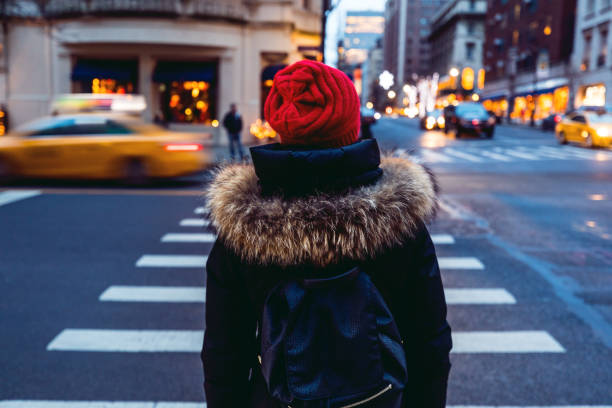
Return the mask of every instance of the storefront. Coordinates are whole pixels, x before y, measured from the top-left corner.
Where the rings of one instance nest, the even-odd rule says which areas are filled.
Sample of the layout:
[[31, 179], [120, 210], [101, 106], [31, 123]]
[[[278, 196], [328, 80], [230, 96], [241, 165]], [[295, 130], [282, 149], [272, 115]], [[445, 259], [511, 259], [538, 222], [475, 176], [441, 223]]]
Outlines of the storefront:
[[492, 112], [499, 118], [503, 118], [507, 117], [508, 113], [508, 99], [506, 95], [496, 95], [492, 96], [485, 97], [487, 98], [482, 101], [483, 105], [487, 110]]
[[569, 86], [561, 86], [561, 87], [545, 89], [534, 92], [528, 92], [519, 94], [514, 97], [514, 102], [510, 116], [512, 120], [522, 123], [529, 123], [532, 118], [536, 121], [542, 120], [552, 114], [562, 114], [567, 111], [569, 104]]
[[116, 59], [76, 58], [71, 75], [73, 93], [106, 93], [129, 94], [138, 92], [137, 86], [138, 82], [138, 59]]
[[587, 85], [580, 87], [577, 96], [578, 106], [606, 106], [606, 86], [602, 83], [598, 84]]
[[214, 61], [157, 61], [153, 75], [153, 81], [159, 94], [159, 102], [158, 111], [153, 113], [155, 117], [165, 123], [186, 123], [211, 125], [217, 116], [217, 75], [218, 63]]

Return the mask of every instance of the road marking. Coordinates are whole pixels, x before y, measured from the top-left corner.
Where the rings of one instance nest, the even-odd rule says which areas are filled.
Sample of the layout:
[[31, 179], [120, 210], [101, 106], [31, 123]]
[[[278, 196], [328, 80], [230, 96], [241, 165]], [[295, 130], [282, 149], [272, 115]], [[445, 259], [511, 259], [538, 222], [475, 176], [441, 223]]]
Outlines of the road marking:
[[453, 269], [484, 270], [484, 265], [477, 258], [471, 257], [438, 257], [438, 262], [440, 269]]
[[184, 219], [180, 221], [180, 226], [187, 227], [205, 227], [209, 225], [210, 221], [202, 219], [196, 218], [192, 218], [188, 219]]
[[500, 288], [482, 289], [464, 288], [458, 288], [454, 289], [445, 289], [445, 295], [447, 304], [458, 305], [479, 304], [516, 304], [516, 299], [507, 290]]
[[161, 267], [182, 268], [180, 267], [189, 268], [196, 268], [205, 267], [208, 256], [202, 255], [143, 255], [136, 263], [136, 267]]
[[42, 193], [37, 190], [8, 190], [0, 193], [0, 206], [1, 206], [36, 196], [40, 195]]
[[421, 153], [424, 157], [425, 161], [434, 163], [437, 162], [444, 162], [448, 163], [456, 161], [454, 160], [441, 153], [440, 153], [425, 149], [421, 149]]
[[483, 159], [474, 155], [463, 152], [461, 152], [451, 148], [446, 148], [444, 152], [449, 155], [457, 157], [473, 162], [483, 162]]
[[585, 148], [579, 148], [571, 146], [566, 146], [562, 148], [562, 149], [573, 155], [583, 158], [583, 159], [592, 160], [595, 158], [596, 152], [593, 151], [583, 150]]
[[6, 400], [0, 402], [0, 408], [206, 408], [207, 404], [204, 402], [156, 402], [134, 401], [72, 401], [50, 400]]
[[193, 330], [127, 330], [93, 329], [65, 329], [52, 340], [46, 348], [51, 351], [79, 351], [102, 352], [200, 352], [203, 340], [203, 331]]
[[161, 238], [161, 242], [173, 242], [196, 243], [211, 243], [215, 241], [217, 235], [210, 233], [168, 233]]
[[455, 332], [452, 334], [453, 342], [453, 353], [562, 353], [566, 351], [551, 335], [544, 331], [474, 331], [472, 332]]
[[552, 149], [548, 150], [544, 149], [541, 145], [536, 151], [537, 154], [542, 156], [546, 156], [558, 159], [573, 159], [575, 158], [570, 155], [566, 154], [562, 152], [558, 149]]
[[[134, 401], [71, 401], [49, 400], [5, 400], [0, 402], [0, 408], [207, 408], [207, 402], [156, 402]], [[612, 405], [585, 405], [541, 406], [506, 406], [462, 405], [447, 405], [446, 408], [612, 408]]]
[[206, 291], [204, 287], [176, 287], [154, 286], [110, 286], [99, 297], [99, 301], [128, 302], [160, 302], [183, 303], [193, 302], [198, 303], [205, 303]]
[[454, 237], [448, 234], [432, 234], [431, 237], [433, 243], [438, 245], [445, 244], [454, 244], [455, 242]]
[[518, 151], [510, 149], [503, 150], [499, 149], [498, 152], [502, 152], [505, 154], [523, 159], [530, 160], [540, 160], [542, 159], [532, 154]]
[[480, 154], [487, 157], [491, 158], [495, 160], [504, 161], [506, 162], [513, 161], [513, 159], [497, 153], [486, 151], [481, 151]]
[[197, 207], [196, 209], [195, 207], [194, 213], [199, 215], [208, 214], [208, 212], [205, 207]]

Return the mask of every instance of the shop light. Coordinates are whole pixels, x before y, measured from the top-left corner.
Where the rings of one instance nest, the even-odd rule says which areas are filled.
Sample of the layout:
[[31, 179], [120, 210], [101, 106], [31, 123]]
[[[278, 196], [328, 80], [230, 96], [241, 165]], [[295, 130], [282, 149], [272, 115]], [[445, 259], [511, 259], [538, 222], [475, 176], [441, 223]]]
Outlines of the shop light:
[[459, 74], [459, 69], [454, 67], [450, 69], [449, 74], [452, 77], [457, 77]]
[[199, 151], [203, 149], [203, 145], [194, 143], [192, 144], [168, 144], [164, 146], [165, 151], [180, 152], [192, 152]]
[[477, 94], [472, 94], [472, 100], [476, 102], [478, 102], [480, 99], [479, 95]]
[[192, 110], [189, 108], [188, 108], [184, 110], [185, 114], [185, 115], [189, 116], [192, 115]]
[[372, 109], [373, 107], [373, 103], [370, 101], [369, 100], [366, 104], [366, 106], [368, 109]]
[[192, 96], [193, 98], [197, 98], [200, 92], [199, 88], [193, 88], [192, 91]]
[[272, 87], [273, 85], [273, 80], [271, 79], [269, 79], [265, 81], [264, 84], [267, 87]]
[[217, 127], [219, 126], [219, 121], [215, 119], [216, 120], [212, 120], [211, 125], [216, 128]]
[[375, 112], [374, 117], [377, 121], [378, 120], [381, 118], [381, 114], [379, 112]]
[[394, 99], [396, 95], [396, 92], [392, 90], [388, 91], [388, 94], [387, 94], [390, 99]]

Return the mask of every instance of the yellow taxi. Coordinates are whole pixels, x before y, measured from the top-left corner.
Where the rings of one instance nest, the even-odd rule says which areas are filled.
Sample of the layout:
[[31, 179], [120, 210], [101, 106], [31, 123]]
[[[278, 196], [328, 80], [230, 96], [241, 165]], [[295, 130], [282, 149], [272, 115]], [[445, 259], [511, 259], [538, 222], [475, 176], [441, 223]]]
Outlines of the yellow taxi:
[[571, 142], [579, 143], [587, 147], [599, 146], [602, 147], [610, 147], [612, 144], [612, 113], [605, 110], [585, 111], [572, 112], [564, 117], [556, 126], [555, 131], [559, 143], [564, 144]]
[[75, 114], [44, 117], [17, 128], [14, 132], [0, 138], [0, 180], [21, 177], [99, 179], [123, 179], [136, 184], [150, 178], [164, 178], [180, 176], [200, 171], [210, 164], [211, 155], [205, 149], [203, 143], [207, 135], [201, 135], [173, 132], [132, 117], [94, 114]]

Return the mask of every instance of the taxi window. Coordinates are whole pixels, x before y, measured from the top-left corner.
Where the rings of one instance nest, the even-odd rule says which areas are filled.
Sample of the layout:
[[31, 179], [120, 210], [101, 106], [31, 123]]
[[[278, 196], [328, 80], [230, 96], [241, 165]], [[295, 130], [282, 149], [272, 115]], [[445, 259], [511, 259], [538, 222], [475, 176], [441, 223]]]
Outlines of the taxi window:
[[584, 116], [582, 115], [577, 114], [571, 119], [574, 121], [580, 123], [586, 123], [586, 120]]
[[129, 129], [116, 122], [109, 120], [94, 120], [90, 121], [78, 119], [77, 120], [73, 120], [56, 123], [49, 127], [30, 133], [30, 137], [78, 136], [82, 137], [87, 136], [114, 135], [123, 135], [133, 133]]

